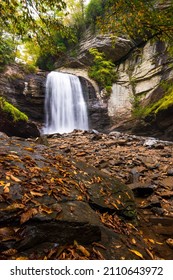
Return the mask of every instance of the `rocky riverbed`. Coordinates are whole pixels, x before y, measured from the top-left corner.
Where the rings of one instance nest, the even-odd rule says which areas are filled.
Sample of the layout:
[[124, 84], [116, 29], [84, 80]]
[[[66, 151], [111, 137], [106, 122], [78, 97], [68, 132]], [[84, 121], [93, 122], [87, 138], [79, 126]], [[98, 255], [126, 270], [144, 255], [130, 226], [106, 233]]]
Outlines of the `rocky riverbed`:
[[93, 131], [87, 132], [75, 131], [69, 134], [57, 135], [26, 140], [15, 137], [9, 137], [1, 133], [0, 138], [1, 145], [0, 152], [0, 233], [1, 259], [173, 259], [173, 143], [147, 138], [124, 134], [117, 132], [112, 132], [108, 135]]

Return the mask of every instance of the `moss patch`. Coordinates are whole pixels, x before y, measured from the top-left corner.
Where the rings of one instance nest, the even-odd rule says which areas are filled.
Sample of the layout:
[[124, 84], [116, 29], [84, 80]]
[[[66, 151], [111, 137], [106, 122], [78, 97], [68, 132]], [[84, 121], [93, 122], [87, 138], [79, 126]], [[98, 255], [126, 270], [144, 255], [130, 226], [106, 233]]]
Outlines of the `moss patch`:
[[146, 117], [150, 115], [157, 115], [159, 111], [166, 110], [170, 107], [173, 106], [173, 85], [171, 85], [167, 91], [167, 93], [160, 99], [156, 102], [150, 105], [145, 107], [141, 107], [139, 99], [137, 97], [133, 102], [133, 114], [134, 116], [139, 118], [144, 117]]
[[12, 116], [13, 121], [15, 122], [19, 121], [23, 121], [27, 122], [28, 120], [28, 119], [27, 115], [26, 115], [19, 110], [15, 107], [9, 103], [2, 97], [0, 97], [0, 109], [1, 111], [7, 113], [11, 118]]
[[145, 115], [153, 114], [151, 113], [157, 114], [159, 111], [168, 109], [171, 106], [173, 106], [173, 88], [171, 91], [158, 101], [155, 103], [151, 105], [153, 106], [149, 107], [146, 107], [145, 112], [144, 110]]

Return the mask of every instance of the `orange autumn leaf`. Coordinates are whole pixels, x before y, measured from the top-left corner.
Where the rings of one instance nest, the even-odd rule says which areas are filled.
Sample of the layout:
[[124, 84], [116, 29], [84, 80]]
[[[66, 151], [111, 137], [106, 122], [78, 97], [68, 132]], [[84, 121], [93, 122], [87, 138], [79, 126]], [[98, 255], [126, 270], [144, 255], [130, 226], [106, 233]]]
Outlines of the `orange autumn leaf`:
[[3, 239], [1, 238], [11, 236], [15, 235], [15, 232], [13, 228], [7, 227], [2, 227], [4, 228], [0, 228], [0, 238]]
[[5, 251], [1, 252], [1, 254], [8, 256], [12, 256], [16, 254], [17, 252], [17, 250], [15, 249], [11, 249], [13, 248], [9, 249]]
[[53, 213], [52, 209], [48, 207], [45, 205], [40, 205], [38, 210], [39, 210], [40, 213], [44, 212], [48, 214], [49, 214]]
[[80, 245], [78, 245], [77, 248], [80, 252], [81, 251], [84, 256], [89, 257], [90, 257], [90, 253], [84, 246]]
[[78, 201], [82, 201], [83, 199], [84, 198], [80, 195], [78, 195], [77, 198]]
[[21, 203], [17, 203], [15, 202], [6, 207], [7, 210], [13, 210], [18, 209], [22, 209], [26, 206], [25, 205]]
[[38, 211], [36, 208], [31, 208], [25, 212], [21, 215], [20, 223], [22, 224], [29, 220], [30, 219], [39, 212]]
[[27, 260], [29, 259], [25, 256], [19, 256], [21, 257], [17, 257], [16, 260]]
[[30, 191], [30, 194], [33, 196], [41, 197], [45, 195], [42, 193], [37, 192], [33, 191]]
[[10, 189], [9, 190], [10, 184], [11, 183], [7, 183], [7, 185], [6, 183], [3, 189], [4, 194], [5, 193], [9, 193]]
[[111, 205], [117, 209], [118, 210], [119, 210], [118, 206], [114, 203], [111, 203]]
[[131, 249], [127, 249], [130, 251], [134, 254], [141, 258], [142, 259], [144, 259], [142, 254], [136, 250]]
[[24, 150], [32, 152], [34, 152], [34, 149], [29, 147], [25, 147]]
[[89, 257], [90, 256], [90, 252], [83, 246], [78, 244], [78, 243], [75, 239], [74, 244], [76, 246], [76, 250], [77, 249], [81, 252], [82, 252], [84, 256]]
[[21, 182], [22, 181], [18, 178], [11, 174], [10, 173], [10, 177], [13, 181], [17, 182]]

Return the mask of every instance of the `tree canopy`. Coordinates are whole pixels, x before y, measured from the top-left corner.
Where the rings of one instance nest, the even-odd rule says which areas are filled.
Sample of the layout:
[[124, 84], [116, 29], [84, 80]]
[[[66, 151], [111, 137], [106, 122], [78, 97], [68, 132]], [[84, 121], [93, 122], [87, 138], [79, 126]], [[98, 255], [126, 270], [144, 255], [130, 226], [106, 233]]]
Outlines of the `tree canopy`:
[[112, 0], [108, 0], [106, 3], [105, 16], [99, 19], [99, 25], [103, 32], [111, 31], [112, 33], [119, 34], [125, 34], [134, 39], [140, 38], [143, 40], [147, 40], [153, 37], [156, 37], [163, 40], [171, 40], [173, 32], [173, 16], [172, 18], [173, 10], [173, 0], [124, 0], [118, 0], [114, 1]]
[[[40, 58], [41, 63], [48, 60], [52, 63], [61, 53], [67, 51], [78, 43], [86, 27], [92, 25], [94, 31], [98, 31], [115, 35], [128, 37], [136, 42], [141, 41], [146, 41], [151, 38], [158, 38], [167, 41], [172, 42], [173, 26], [173, 0], [92, 0], [86, 5], [87, 0], [0, 0], [0, 40], [1, 44], [0, 49], [0, 66], [14, 59], [13, 50], [20, 40], [26, 44], [29, 52], [37, 54]], [[6, 54], [3, 59], [2, 53]]]

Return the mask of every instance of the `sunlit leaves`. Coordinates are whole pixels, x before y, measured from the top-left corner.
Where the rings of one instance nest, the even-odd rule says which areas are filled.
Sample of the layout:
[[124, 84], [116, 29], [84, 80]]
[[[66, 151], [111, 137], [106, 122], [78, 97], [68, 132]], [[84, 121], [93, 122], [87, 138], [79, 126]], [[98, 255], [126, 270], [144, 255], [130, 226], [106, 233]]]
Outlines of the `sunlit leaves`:
[[51, 48], [51, 38], [55, 32], [62, 28], [62, 24], [60, 19], [58, 15], [59, 12], [67, 6], [63, 0], [54, 1], [52, 0], [37, 1], [39, 0], [31, 1], [16, 0], [10, 1], [4, 0], [0, 2], [0, 18], [1, 30], [24, 38], [31, 39], [35, 38], [40, 45], [44, 45], [45, 41], [49, 38], [50, 40], [49, 44], [49, 48]]
[[93, 57], [93, 64], [90, 68], [88, 74], [89, 72], [89, 77], [93, 78], [94, 80], [98, 82], [99, 86], [102, 88], [111, 87], [113, 82], [115, 82], [117, 77], [115, 70], [115, 66], [112, 62], [111, 60], [107, 60], [104, 53], [103, 52], [99, 52], [97, 49], [93, 48], [89, 50], [90, 53]]
[[161, 1], [152, 0], [152, 1], [141, 0], [143, 1], [135, 0], [118, 0], [116, 1], [108, 1], [105, 17], [100, 19], [100, 27], [104, 33], [105, 32], [110, 31], [119, 35], [124, 33], [133, 39], [138, 39], [147, 40], [154, 36], [158, 38], [170, 40], [173, 29], [173, 19], [172, 15], [173, 9], [173, 4], [171, 1], [168, 6], [167, 3], [161, 3]]

